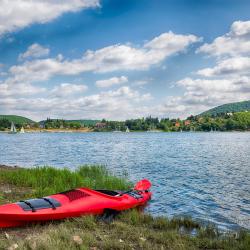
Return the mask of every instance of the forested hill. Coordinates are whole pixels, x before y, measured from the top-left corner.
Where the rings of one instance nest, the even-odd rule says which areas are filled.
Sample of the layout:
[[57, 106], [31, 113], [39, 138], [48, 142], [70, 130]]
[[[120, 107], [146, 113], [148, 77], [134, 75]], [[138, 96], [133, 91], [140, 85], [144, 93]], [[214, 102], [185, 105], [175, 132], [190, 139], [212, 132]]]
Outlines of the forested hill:
[[15, 122], [13, 123], [21, 125], [28, 124], [36, 123], [30, 119], [29, 119], [25, 117], [13, 115], [0, 115], [0, 120], [8, 120], [10, 122]]
[[225, 104], [208, 110], [198, 115], [201, 116], [215, 116], [226, 113], [240, 112], [245, 111], [250, 111], [250, 101], [241, 101], [243, 102], [238, 102]]

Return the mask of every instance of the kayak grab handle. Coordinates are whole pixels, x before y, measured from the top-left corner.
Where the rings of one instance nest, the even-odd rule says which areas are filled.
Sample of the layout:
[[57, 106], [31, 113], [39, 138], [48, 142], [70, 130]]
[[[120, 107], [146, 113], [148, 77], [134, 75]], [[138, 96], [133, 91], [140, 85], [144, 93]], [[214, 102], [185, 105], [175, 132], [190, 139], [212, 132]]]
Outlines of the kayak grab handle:
[[22, 202], [29, 206], [31, 208], [32, 212], [36, 212], [36, 210], [32, 205], [31, 203], [27, 201], [22, 200], [19, 202]]
[[52, 201], [47, 198], [45, 198], [43, 197], [42, 199], [49, 203], [54, 211], [55, 209], [56, 211], [56, 206], [54, 205]]

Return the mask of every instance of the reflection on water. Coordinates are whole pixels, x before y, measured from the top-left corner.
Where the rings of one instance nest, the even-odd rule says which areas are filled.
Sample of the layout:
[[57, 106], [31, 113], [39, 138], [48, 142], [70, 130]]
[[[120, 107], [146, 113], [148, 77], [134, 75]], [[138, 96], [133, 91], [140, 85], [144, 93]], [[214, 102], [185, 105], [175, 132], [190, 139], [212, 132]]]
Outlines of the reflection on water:
[[0, 163], [4, 164], [25, 166], [48, 165], [73, 168], [83, 164], [104, 164], [116, 174], [121, 176], [125, 171], [131, 180], [135, 181], [141, 178], [149, 178], [153, 184], [153, 198], [147, 210], [156, 215], [161, 214], [170, 216], [179, 215], [190, 215], [198, 219], [209, 221], [215, 223], [220, 227], [233, 229], [239, 226], [250, 229], [250, 133], [67, 133], [38, 133], [36, 134], [20, 134], [14, 135], [0, 134]]

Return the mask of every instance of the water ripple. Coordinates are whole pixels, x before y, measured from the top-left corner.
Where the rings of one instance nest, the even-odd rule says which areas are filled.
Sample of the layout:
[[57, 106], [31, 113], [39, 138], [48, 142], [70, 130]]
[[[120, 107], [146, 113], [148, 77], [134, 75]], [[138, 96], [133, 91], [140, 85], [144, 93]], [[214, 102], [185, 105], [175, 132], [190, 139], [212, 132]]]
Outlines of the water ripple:
[[125, 171], [131, 180], [135, 181], [141, 178], [149, 178], [153, 183], [153, 198], [147, 209], [153, 214], [173, 216], [178, 215], [189, 215], [198, 219], [208, 221], [216, 224], [222, 229], [233, 229], [241, 227], [250, 229], [250, 133], [85, 133], [81, 134], [73, 133], [66, 134], [62, 133], [48, 134], [44, 133], [36, 134], [27, 134], [14, 135], [0, 134], [0, 163], [5, 164], [25, 166], [50, 165], [58, 167], [65, 167], [74, 168], [83, 164], [104, 164], [117, 175], [122, 175]]

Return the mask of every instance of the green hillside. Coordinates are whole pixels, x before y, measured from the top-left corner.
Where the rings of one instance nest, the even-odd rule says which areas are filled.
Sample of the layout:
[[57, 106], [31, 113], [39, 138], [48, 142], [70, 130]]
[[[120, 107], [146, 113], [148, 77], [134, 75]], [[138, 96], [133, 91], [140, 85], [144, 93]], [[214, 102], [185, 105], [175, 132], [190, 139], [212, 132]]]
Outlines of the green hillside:
[[225, 104], [208, 110], [198, 115], [199, 116], [215, 116], [226, 113], [230, 113], [246, 111], [246, 110], [249, 111], [250, 109], [250, 101], [241, 101], [243, 102], [238, 102]]
[[25, 117], [13, 115], [0, 115], [0, 120], [4, 120], [3, 119], [10, 121], [8, 122], [13, 122], [18, 125], [28, 124], [35, 123], [35, 122], [30, 119], [29, 119]]

